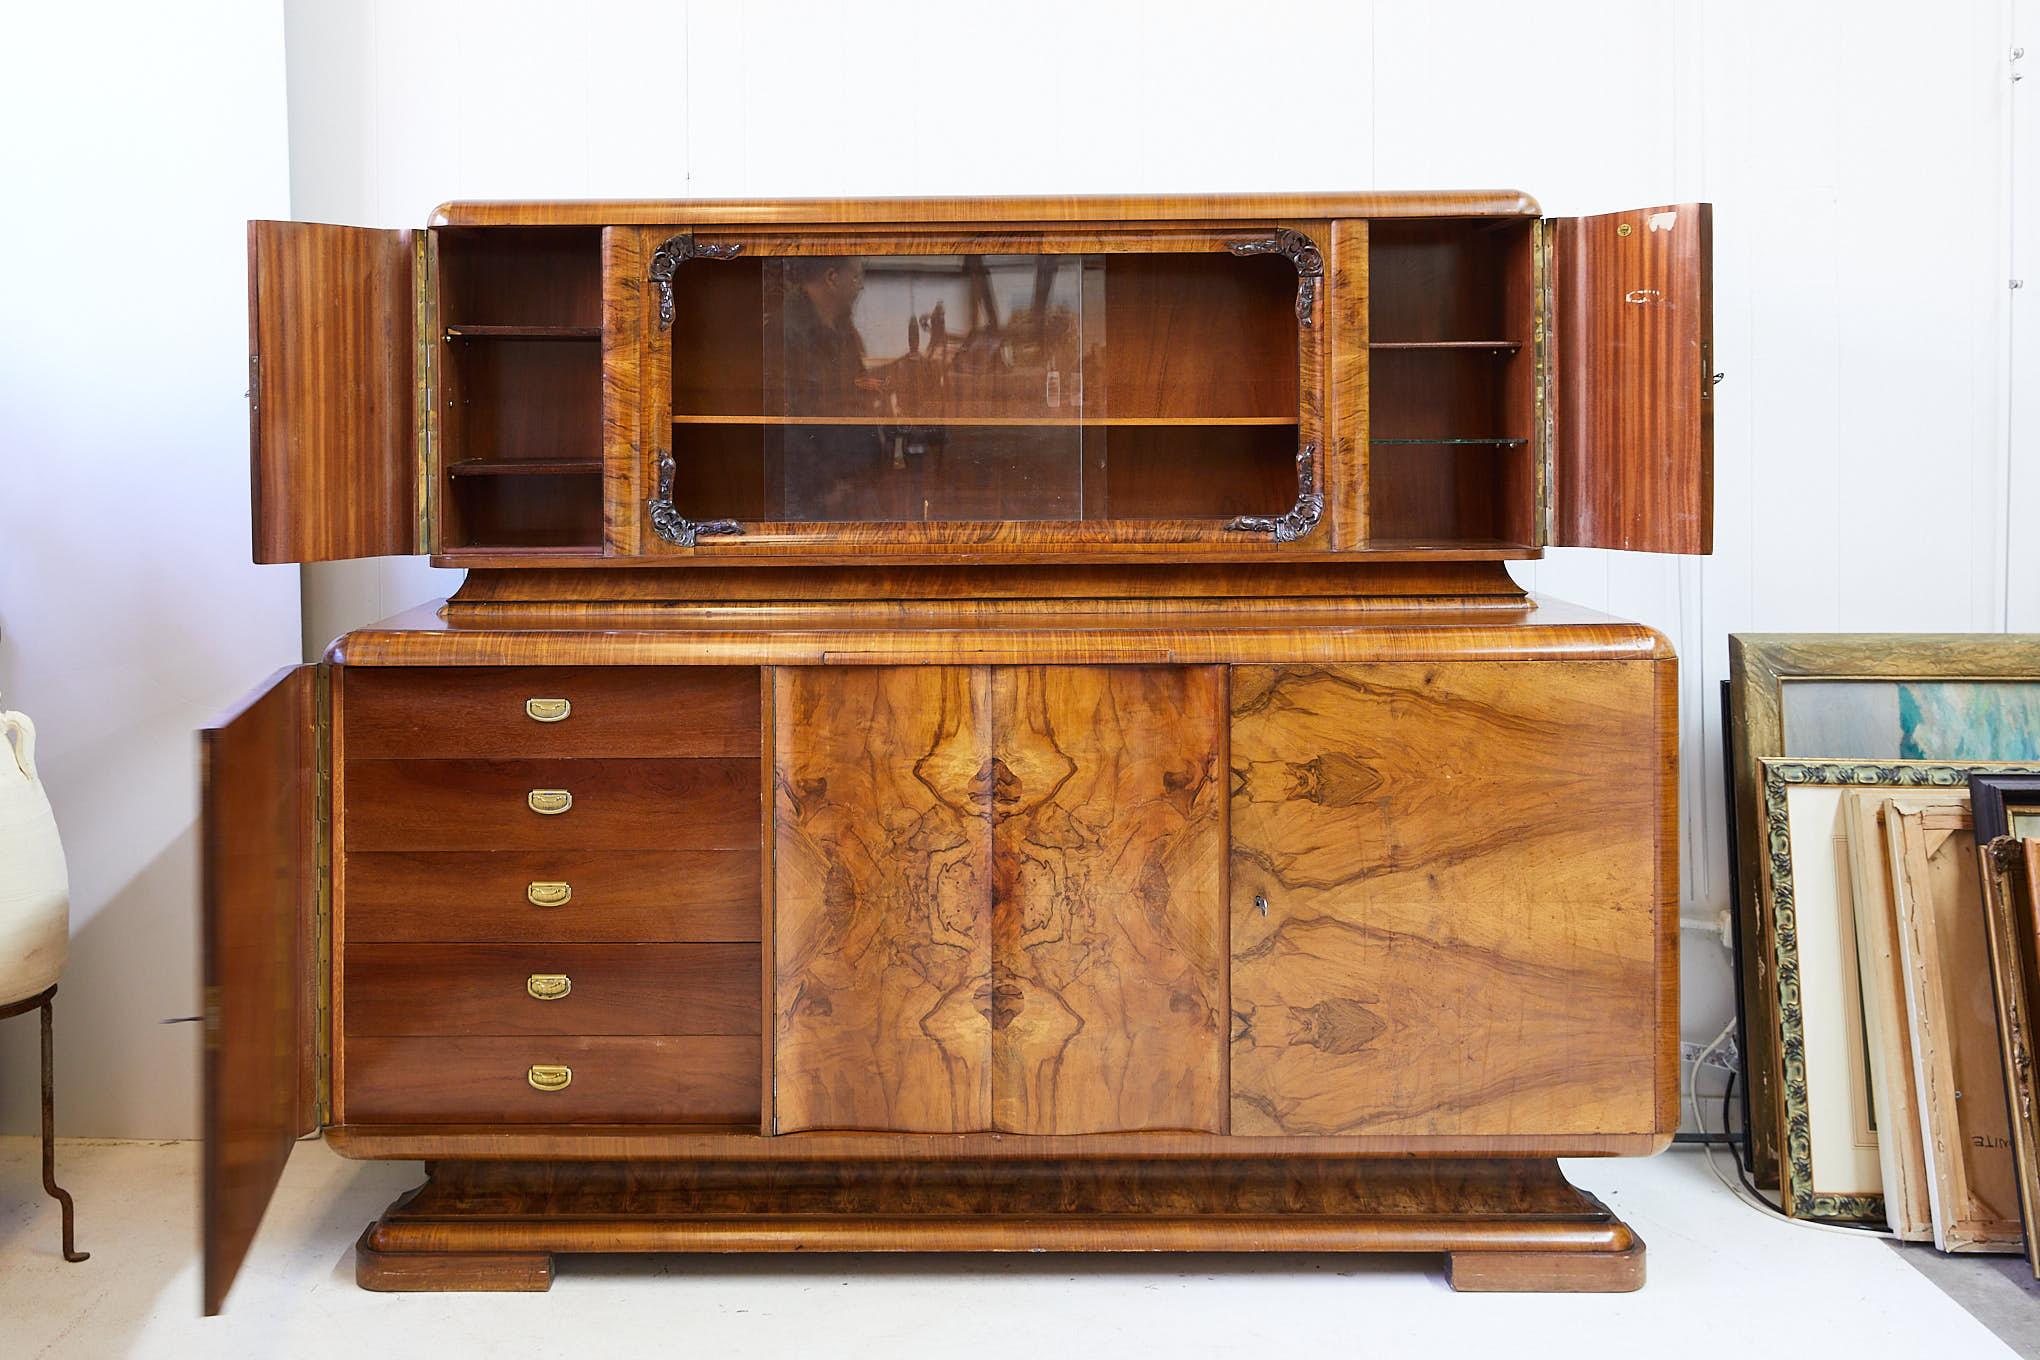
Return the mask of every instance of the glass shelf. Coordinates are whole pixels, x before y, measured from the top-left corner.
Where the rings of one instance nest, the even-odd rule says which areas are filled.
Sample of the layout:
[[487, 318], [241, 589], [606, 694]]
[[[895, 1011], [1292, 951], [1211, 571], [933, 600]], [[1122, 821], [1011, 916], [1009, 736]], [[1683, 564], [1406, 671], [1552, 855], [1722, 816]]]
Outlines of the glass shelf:
[[1517, 353], [1523, 347], [1518, 342], [1499, 340], [1456, 340], [1452, 341], [1377, 341], [1369, 343], [1369, 350], [1405, 352], [1439, 351], [1448, 352], [1486, 351], [1509, 354]]
[[602, 334], [601, 326], [555, 325], [460, 324], [446, 326], [445, 338], [449, 340], [469, 338], [539, 340], [571, 340], [600, 339]]
[[603, 470], [602, 463], [597, 459], [515, 460], [466, 459], [450, 463], [446, 472], [450, 477], [599, 475]]
[[1369, 441], [1375, 445], [1414, 446], [1480, 446], [1511, 447], [1522, 446], [1528, 442], [1525, 438], [1475, 437], [1437, 437], [1415, 438], [1397, 437], [1393, 438], [1374, 438]]

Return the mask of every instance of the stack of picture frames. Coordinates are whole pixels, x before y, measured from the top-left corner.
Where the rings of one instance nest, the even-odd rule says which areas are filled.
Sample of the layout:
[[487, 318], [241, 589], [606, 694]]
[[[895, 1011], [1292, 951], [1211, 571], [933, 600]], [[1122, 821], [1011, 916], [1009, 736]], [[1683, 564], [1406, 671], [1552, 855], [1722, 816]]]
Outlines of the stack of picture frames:
[[1747, 1142], [1753, 1174], [1795, 1218], [1887, 1226], [1895, 1235], [1953, 1251], [2018, 1252], [2030, 1237], [2040, 1150], [2029, 1090], [2040, 964], [2028, 863], [2005, 832], [2031, 809], [2040, 836], [2040, 636], [1742, 635], [1731, 638], [1730, 721]]
[[2002, 1064], [2009, 1102], [2010, 1139], [2016, 1173], [2019, 1211], [2027, 1230], [2024, 1249], [2035, 1278], [2040, 1279], [2040, 1155], [2040, 1115], [2036, 1115], [2034, 1061], [2040, 1050], [2034, 1022], [2040, 1018], [2040, 835], [2040, 776], [1976, 773], [1969, 780], [1984, 899], [1987, 940]]

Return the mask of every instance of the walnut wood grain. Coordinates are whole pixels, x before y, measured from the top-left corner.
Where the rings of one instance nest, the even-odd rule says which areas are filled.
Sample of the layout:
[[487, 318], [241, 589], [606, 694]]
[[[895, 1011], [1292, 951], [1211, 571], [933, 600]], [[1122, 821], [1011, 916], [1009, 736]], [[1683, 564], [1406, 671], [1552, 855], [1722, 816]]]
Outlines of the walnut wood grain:
[[543, 1288], [533, 1254], [664, 1251], [1448, 1251], [1454, 1287], [1468, 1289], [1633, 1290], [1642, 1280], [1642, 1242], [1598, 1201], [1568, 1186], [1550, 1161], [1474, 1163], [1297, 1158], [1176, 1163], [1035, 1161], [994, 1165], [939, 1163], [906, 1169], [825, 1163], [434, 1164], [425, 1185], [398, 1200], [361, 1236], [361, 1269], [380, 1288]]
[[409, 1160], [472, 1159], [636, 1160], [805, 1159], [914, 1163], [955, 1159], [990, 1161], [1052, 1157], [1080, 1161], [1116, 1157], [1204, 1160], [1222, 1157], [1327, 1156], [1389, 1158], [1492, 1158], [1645, 1156], [1663, 1150], [1669, 1137], [1652, 1134], [1481, 1135], [1229, 1135], [1162, 1131], [1016, 1137], [988, 1131], [960, 1134], [817, 1131], [760, 1138], [757, 1122], [669, 1129], [589, 1122], [568, 1130], [505, 1129], [484, 1123], [441, 1120], [430, 1124], [399, 1122], [355, 1122], [326, 1129], [326, 1142], [341, 1155], [355, 1158]]
[[[689, 851], [589, 850], [348, 853], [345, 858], [347, 938], [352, 942], [683, 941], [754, 941], [758, 938], [761, 893], [756, 849]], [[530, 890], [534, 884], [567, 884], [568, 900], [558, 905], [533, 903]]]
[[1713, 511], [1713, 438], [1711, 205], [1685, 204], [1554, 222], [1552, 258], [1556, 350], [1552, 424], [1555, 432], [1552, 544], [1700, 554], [1711, 552]]
[[1468, 606], [1483, 600], [1523, 602], [1525, 592], [1498, 562], [1425, 561], [1416, 563], [1268, 564], [1246, 567], [1212, 563], [1138, 567], [1070, 565], [915, 568], [838, 567], [829, 569], [693, 567], [575, 571], [480, 569], [470, 571], [446, 607], [455, 614], [505, 605], [654, 602], [793, 602], [823, 600], [933, 600], [1090, 599], [1167, 601], [1172, 599], [1279, 600], [1339, 599], [1354, 604], [1392, 605], [1403, 597], [1449, 597]]
[[777, 1132], [831, 1128], [953, 1132], [990, 1127], [990, 802], [988, 673], [979, 667], [776, 668], [774, 672], [774, 1112]]
[[414, 382], [414, 233], [292, 222], [248, 223], [251, 475], [254, 557], [257, 562], [307, 562], [421, 552]]
[[1327, 386], [1326, 465], [1329, 490], [1327, 509], [1334, 547], [1347, 550], [1364, 544], [1369, 535], [1366, 488], [1369, 481], [1371, 408], [1369, 343], [1370, 273], [1368, 257], [1369, 225], [1366, 221], [1340, 220], [1330, 222], [1326, 286], [1327, 335], [1326, 378]]
[[1662, 1132], [1654, 1071], [1675, 1038], [1660, 1025], [1658, 862], [1660, 763], [1653, 667], [1555, 662], [1549, 664], [1235, 668], [1232, 703], [1232, 1128], [1235, 1133], [1532, 1134]]
[[[575, 941], [528, 944], [351, 944], [345, 954], [349, 1038], [386, 1036], [619, 1035], [756, 1035], [761, 1028], [756, 991], [760, 952], [756, 944], [592, 944]], [[566, 996], [542, 1001], [529, 993], [528, 979], [537, 974], [563, 974], [571, 983]]]
[[[420, 667], [358, 671], [348, 688], [345, 713], [351, 758], [498, 757], [746, 757], [758, 747], [758, 675], [753, 668], [689, 667]], [[564, 699], [572, 706], [564, 719], [539, 722], [526, 711], [526, 701], [535, 698]]]
[[992, 1128], [1039, 1135], [1157, 1128], [1224, 1130], [1224, 855], [1223, 792], [1224, 672], [1216, 667], [1031, 667], [997, 669], [992, 675], [993, 772], [991, 1009]]
[[[366, 1037], [350, 1039], [341, 1110], [345, 1119], [358, 1121], [489, 1122], [510, 1125], [563, 1125], [580, 1123], [725, 1124], [757, 1121], [758, 1037], [749, 1035], [695, 1036]], [[527, 1074], [533, 1064], [564, 1064], [572, 1069], [571, 1083], [563, 1090], [542, 1092], [531, 1087]]]
[[1206, 223], [1300, 217], [1489, 216], [1534, 217], [1540, 212], [1536, 201], [1518, 190], [1297, 195], [1080, 196], [729, 200], [455, 201], [442, 204], [432, 213], [431, 225], [735, 225], [918, 226], [943, 223], [985, 225], [1073, 222], [1126, 223]]
[[342, 637], [327, 658], [352, 665], [561, 665], [1098, 664], [1231, 664], [1319, 662], [1670, 658], [1670, 646], [1653, 630], [1562, 602], [1534, 599], [1517, 608], [1445, 601], [1391, 608], [1328, 601], [1093, 602], [1083, 605], [1026, 601], [931, 602], [889, 607], [873, 604], [673, 606], [634, 611], [583, 604], [524, 609], [486, 618], [444, 616], [431, 604]]
[[627, 556], [640, 552], [646, 523], [643, 507], [650, 492], [641, 482], [645, 441], [643, 375], [645, 299], [648, 260], [642, 231], [632, 227], [606, 227], [601, 236], [601, 438], [603, 467], [603, 544], [605, 554]]
[[203, 1075], [202, 1239], [204, 1311], [216, 1314], [241, 1264], [296, 1138], [317, 1126], [313, 1019], [316, 857], [313, 846], [318, 708], [315, 666], [280, 671], [241, 704], [200, 731], [202, 962], [206, 1012]]
[[[616, 849], [741, 849], [755, 845], [756, 762], [742, 759], [635, 760], [397, 760], [348, 760], [347, 843], [353, 850]], [[572, 808], [554, 816], [533, 811], [526, 799], [531, 790], [563, 790], [572, 794]]]
[[547, 1292], [554, 1278], [551, 1253], [467, 1251], [442, 1253], [402, 1252], [386, 1254], [372, 1246], [375, 1230], [372, 1224], [356, 1242], [356, 1286], [372, 1292]]

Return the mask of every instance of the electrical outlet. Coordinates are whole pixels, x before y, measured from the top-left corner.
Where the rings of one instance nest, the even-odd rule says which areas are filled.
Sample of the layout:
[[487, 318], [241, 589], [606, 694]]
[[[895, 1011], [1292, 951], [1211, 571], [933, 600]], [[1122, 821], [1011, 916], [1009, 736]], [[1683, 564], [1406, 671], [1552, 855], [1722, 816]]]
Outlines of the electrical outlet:
[[[1714, 1049], [1707, 1059], [1706, 1066], [1730, 1072], [1739, 1071], [1741, 1066], [1739, 1050], [1733, 1034], [1728, 1039]], [[1696, 1042], [1686, 1041], [1681, 1044], [1681, 1059], [1683, 1064], [1690, 1066], [1697, 1063], [1707, 1046]]]

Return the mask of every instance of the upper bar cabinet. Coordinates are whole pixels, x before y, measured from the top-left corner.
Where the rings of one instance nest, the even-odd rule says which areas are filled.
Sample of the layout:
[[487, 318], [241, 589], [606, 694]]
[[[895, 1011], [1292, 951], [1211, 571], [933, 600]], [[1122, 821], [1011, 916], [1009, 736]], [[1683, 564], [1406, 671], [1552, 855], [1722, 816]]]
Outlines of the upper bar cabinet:
[[815, 561], [1320, 560], [1339, 553], [1525, 558], [1557, 544], [1695, 553], [1708, 549], [1711, 492], [1710, 223], [1706, 204], [1547, 220], [1525, 196], [1499, 193], [1259, 199], [938, 200], [745, 204], [447, 205], [424, 232], [265, 222], [249, 226], [256, 557], [271, 562], [427, 551], [448, 565]]

